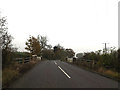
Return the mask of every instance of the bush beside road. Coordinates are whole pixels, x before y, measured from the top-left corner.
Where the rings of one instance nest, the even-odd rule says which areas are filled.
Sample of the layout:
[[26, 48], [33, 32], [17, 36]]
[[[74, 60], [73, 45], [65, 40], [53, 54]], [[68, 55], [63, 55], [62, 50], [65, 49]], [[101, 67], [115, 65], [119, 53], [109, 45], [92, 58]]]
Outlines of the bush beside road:
[[2, 86], [3, 88], [7, 87], [17, 79], [19, 78], [25, 73], [31, 69], [38, 63], [41, 61], [37, 59], [38, 60], [32, 60], [28, 63], [23, 64], [15, 63], [12, 65], [3, 69], [2, 74]]
[[73, 62], [71, 63], [67, 61], [64, 62], [66, 62], [77, 66], [84, 69], [89, 71], [92, 72], [96, 73], [109, 78], [113, 79], [117, 81], [120, 81], [120, 73], [117, 72], [111, 69], [107, 69], [103, 67], [99, 67], [93, 66], [90, 64], [92, 62], [81, 61], [77, 62]]

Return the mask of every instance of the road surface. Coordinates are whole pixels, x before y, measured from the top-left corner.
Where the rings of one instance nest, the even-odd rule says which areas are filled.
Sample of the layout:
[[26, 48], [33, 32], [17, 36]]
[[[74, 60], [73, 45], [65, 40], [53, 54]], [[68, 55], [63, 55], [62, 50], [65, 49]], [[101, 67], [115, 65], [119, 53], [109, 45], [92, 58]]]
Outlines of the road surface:
[[63, 62], [59, 60], [46, 60], [48, 61], [43, 61], [37, 65], [32, 69], [22, 76], [19, 80], [15, 81], [11, 86], [10, 84], [10, 88], [118, 88], [118, 82], [117, 82], [113, 80], [102, 76], [88, 71], [82, 69], [76, 66]]

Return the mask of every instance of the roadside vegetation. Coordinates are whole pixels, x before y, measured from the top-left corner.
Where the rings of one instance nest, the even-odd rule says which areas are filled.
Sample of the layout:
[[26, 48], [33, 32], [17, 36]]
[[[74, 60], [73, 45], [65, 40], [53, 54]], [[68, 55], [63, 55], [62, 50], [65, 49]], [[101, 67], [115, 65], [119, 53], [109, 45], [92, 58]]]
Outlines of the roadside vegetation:
[[107, 77], [109, 77], [113, 79], [118, 80], [120, 81], [120, 65], [119, 67], [120, 63], [120, 49], [116, 50], [113, 48], [109, 50], [111, 51], [109, 52], [104, 53], [104, 50], [102, 54], [102, 50], [99, 50], [95, 52], [91, 52], [85, 53], [83, 54], [79, 53], [76, 55], [77, 57], [76, 61], [72, 63], [75, 64], [81, 67], [85, 68], [89, 70], [91, 70]]
[[13, 82], [17, 79], [19, 78], [25, 73], [35, 66], [39, 61], [40, 60], [33, 60], [28, 63], [22, 64], [15, 63], [11, 65], [8, 66], [10, 67], [5, 67], [2, 72], [2, 86], [3, 88], [7, 87]]
[[71, 49], [66, 49], [61, 46], [59, 45], [61, 44], [55, 45], [57, 46], [52, 47], [52, 45], [48, 44], [48, 40], [46, 36], [44, 36], [38, 35], [37, 37], [33, 36], [30, 35], [26, 41], [25, 43], [26, 45], [25, 50], [26, 48], [26, 52], [22, 52], [18, 51], [18, 47], [17, 49], [12, 43], [13, 38], [14, 39], [8, 32], [7, 21], [6, 17], [2, 17], [1, 19], [0, 17], [0, 37], [1, 41], [0, 43], [0, 47], [2, 51], [2, 87], [7, 87], [14, 81], [19, 78], [26, 72], [29, 70], [36, 64], [40, 61], [43, 60], [65, 60], [67, 56], [72, 58], [75, 54], [73, 50]]
[[[77, 59], [75, 59], [75, 53], [72, 48], [65, 48], [58, 44], [52, 47], [52, 45], [48, 44], [48, 40], [46, 36], [44, 36], [38, 35], [37, 37], [33, 36], [30, 35], [26, 41], [25, 43], [26, 45], [25, 50], [26, 48], [26, 52], [22, 52], [18, 51], [18, 48], [14, 47], [14, 45], [12, 43], [13, 38], [8, 32], [7, 24], [7, 20], [6, 17], [2, 17], [1, 19], [0, 17], [0, 49], [2, 49], [2, 83], [3, 87], [6, 87], [10, 85], [13, 81], [17, 79], [22, 75], [29, 70], [40, 61], [43, 60], [58, 60], [67, 61], [67, 58], [74, 58], [74, 60], [71, 62], [74, 64], [89, 70], [94, 71], [109, 77], [113, 78], [117, 80], [120, 80], [120, 58], [120, 49], [116, 50], [113, 48], [110, 49], [110, 52], [99, 50], [95, 52], [88, 52], [83, 54], [79, 53], [76, 55], [77, 57]], [[28, 60], [26, 64], [24, 61], [25, 61], [26, 58]], [[21, 61], [21, 63], [17, 61], [17, 60]], [[39, 56], [39, 60], [38, 58]]]
[[[16, 47], [14, 47], [14, 45], [12, 43], [13, 38], [8, 32], [7, 24], [7, 20], [6, 17], [2, 17], [1, 19], [0, 17], [0, 48], [2, 51], [2, 87], [5, 87], [9, 86], [9, 83], [10, 85], [13, 81], [17, 79], [22, 75], [29, 70], [36, 64], [41, 60], [34, 58], [31, 57], [31, 53], [29, 52], [22, 52], [18, 51]], [[28, 62], [26, 63], [23, 61], [26, 59], [28, 59]], [[18, 62], [17, 59], [21, 59], [21, 62], [23, 63]]]

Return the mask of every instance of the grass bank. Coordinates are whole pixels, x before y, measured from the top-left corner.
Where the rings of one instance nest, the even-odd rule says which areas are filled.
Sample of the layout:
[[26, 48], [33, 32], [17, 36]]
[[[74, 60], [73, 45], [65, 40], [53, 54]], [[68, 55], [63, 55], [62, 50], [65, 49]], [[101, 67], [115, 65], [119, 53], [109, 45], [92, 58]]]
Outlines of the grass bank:
[[73, 63], [67, 62], [67, 63], [78, 66], [79, 67], [91, 72], [96, 73], [105, 77], [110, 78], [112, 79], [120, 82], [120, 73], [117, 72], [111, 69], [107, 69], [103, 67], [93, 67], [93, 68], [89, 65], [91, 64], [86, 63], [88, 64], [83, 63], [85, 64], [81, 63]]
[[25, 73], [35, 66], [37, 63], [42, 62], [39, 60], [32, 60], [28, 63], [22, 64], [15, 63], [7, 67], [2, 70], [2, 87], [5, 88], [7, 87], [17, 79], [18, 79]]

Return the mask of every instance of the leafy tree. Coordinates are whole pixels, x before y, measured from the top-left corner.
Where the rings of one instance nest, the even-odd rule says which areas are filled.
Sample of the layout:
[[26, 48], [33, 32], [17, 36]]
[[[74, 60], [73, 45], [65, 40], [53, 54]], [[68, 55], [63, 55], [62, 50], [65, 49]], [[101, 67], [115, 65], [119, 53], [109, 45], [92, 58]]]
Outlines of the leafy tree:
[[60, 52], [60, 48], [57, 46], [55, 46], [53, 47], [54, 51], [54, 59], [60, 59], [60, 54], [59, 54]]
[[66, 49], [67, 55], [70, 59], [71, 58], [75, 55], [75, 52], [71, 49]]
[[78, 58], [82, 58], [83, 57], [83, 53], [77, 53], [76, 56]]
[[54, 53], [55, 53], [61, 49], [56, 46], [52, 47], [54, 48]]
[[71, 49], [65, 49], [61, 46], [60, 45], [59, 43], [58, 45], [57, 45], [53, 47], [54, 49], [54, 59], [58, 59], [65, 60], [66, 57], [72, 58], [75, 54], [73, 50]]
[[44, 49], [42, 55], [43, 58], [50, 60], [54, 59], [53, 58], [54, 53], [52, 49]]
[[101, 54], [101, 52], [100, 54], [101, 50], [96, 51], [96, 53], [93, 52], [87, 53], [84, 54], [84, 59], [88, 59], [95, 60], [97, 63], [97, 65], [95, 66], [100, 67], [108, 68], [114, 70], [118, 70], [119, 71], [118, 67], [119, 68], [120, 61], [119, 58], [120, 54], [119, 56], [119, 48], [117, 52], [114, 48], [111, 48], [110, 52], [111, 51], [110, 53], [105, 53]]
[[59, 53], [60, 57], [61, 60], [65, 60], [67, 56], [67, 53], [65, 49], [60, 49]]
[[54, 51], [54, 59], [62, 59], [64, 57], [63, 52], [64, 54], [64, 49], [61, 45], [60, 47], [60, 44], [57, 45], [53, 47]]
[[32, 36], [30, 36], [26, 43], [26, 45], [25, 49], [29, 51], [31, 54], [32, 55], [36, 54], [34, 55], [40, 55], [41, 51], [41, 46], [39, 40]]

